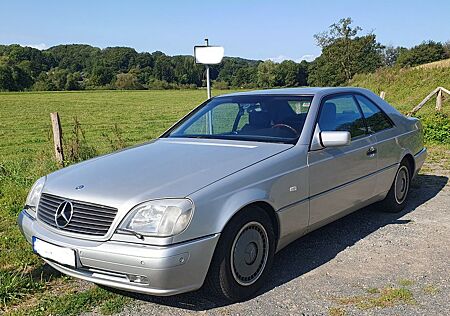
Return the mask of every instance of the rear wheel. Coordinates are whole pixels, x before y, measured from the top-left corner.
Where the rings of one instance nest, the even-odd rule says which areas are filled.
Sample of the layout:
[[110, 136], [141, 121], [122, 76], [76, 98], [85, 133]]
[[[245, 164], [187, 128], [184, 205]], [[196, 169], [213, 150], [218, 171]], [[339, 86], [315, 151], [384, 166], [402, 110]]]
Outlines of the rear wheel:
[[220, 296], [232, 301], [239, 301], [247, 299], [256, 293], [264, 283], [267, 278], [273, 259], [275, 247], [275, 239], [274, 232], [271, 220], [265, 211], [258, 207], [252, 207], [243, 210], [232, 218], [223, 231], [217, 245], [211, 264], [206, 282], [206, 286], [211, 289], [216, 296]]
[[400, 165], [398, 169], [392, 185], [385, 199], [379, 204], [383, 211], [390, 212], [399, 212], [403, 210], [406, 204], [407, 198], [409, 193], [411, 180], [411, 167], [407, 161], [408, 160], [403, 160]]

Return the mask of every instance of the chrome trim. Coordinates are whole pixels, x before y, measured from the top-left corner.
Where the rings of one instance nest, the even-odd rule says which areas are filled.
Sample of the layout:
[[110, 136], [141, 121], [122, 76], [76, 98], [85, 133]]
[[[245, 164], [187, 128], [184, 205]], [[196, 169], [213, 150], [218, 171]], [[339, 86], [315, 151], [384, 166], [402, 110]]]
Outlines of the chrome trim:
[[[66, 198], [44, 193], [41, 196], [37, 210], [37, 219], [42, 223], [57, 230], [67, 232], [88, 236], [105, 236], [108, 232], [117, 214], [118, 210], [114, 208]], [[66, 225], [59, 225], [56, 221], [58, 212], [64, 203], [69, 203], [72, 207], [72, 216], [67, 221]]]

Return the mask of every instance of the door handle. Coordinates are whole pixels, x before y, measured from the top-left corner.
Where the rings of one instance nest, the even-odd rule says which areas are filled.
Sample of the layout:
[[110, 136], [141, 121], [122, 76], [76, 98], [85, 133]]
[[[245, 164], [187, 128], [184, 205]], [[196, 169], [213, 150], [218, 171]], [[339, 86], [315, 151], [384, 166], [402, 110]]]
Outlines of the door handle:
[[374, 147], [370, 147], [368, 151], [367, 150], [366, 155], [370, 157], [374, 157], [377, 152], [377, 149]]

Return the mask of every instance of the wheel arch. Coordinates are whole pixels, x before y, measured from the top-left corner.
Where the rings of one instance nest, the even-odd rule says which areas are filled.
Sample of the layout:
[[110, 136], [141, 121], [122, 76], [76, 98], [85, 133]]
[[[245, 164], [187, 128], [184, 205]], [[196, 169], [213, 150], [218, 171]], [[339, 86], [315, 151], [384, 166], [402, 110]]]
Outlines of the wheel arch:
[[253, 207], [258, 207], [264, 210], [271, 220], [275, 235], [276, 241], [277, 242], [278, 242], [280, 235], [280, 222], [275, 210], [268, 202], [262, 201], [255, 201], [251, 203], [246, 205], [237, 212], [236, 213], [236, 214], [248, 208]]
[[264, 200], [254, 200], [243, 205], [236, 210], [233, 215], [229, 217], [225, 224], [222, 226], [222, 232], [232, 219], [242, 212], [244, 212], [249, 209], [253, 207], [259, 208], [265, 212], [269, 217], [271, 221], [274, 231], [276, 244], [280, 237], [280, 222], [274, 207], [268, 202]]
[[415, 173], [415, 162], [414, 158], [412, 154], [408, 152], [402, 158], [400, 162], [406, 161], [408, 164], [410, 168], [410, 177], [412, 178]]

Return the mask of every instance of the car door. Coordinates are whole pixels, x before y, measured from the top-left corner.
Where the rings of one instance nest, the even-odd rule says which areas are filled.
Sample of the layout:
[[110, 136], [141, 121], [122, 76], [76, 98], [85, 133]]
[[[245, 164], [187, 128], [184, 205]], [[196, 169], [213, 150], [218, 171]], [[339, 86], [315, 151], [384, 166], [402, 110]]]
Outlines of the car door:
[[398, 158], [400, 154], [400, 150], [397, 141], [397, 133], [391, 120], [372, 100], [360, 94], [356, 94], [355, 97], [363, 113], [369, 133], [372, 134], [376, 142], [374, 146], [377, 150], [377, 184], [375, 188], [375, 194], [384, 195], [389, 189], [395, 176], [398, 166]]
[[352, 94], [340, 94], [327, 97], [321, 101], [316, 127], [322, 131], [349, 131], [351, 135], [351, 145], [313, 150], [308, 151], [309, 182], [310, 194], [310, 227], [320, 226], [344, 214], [363, 206], [367, 200], [373, 197], [376, 180], [373, 174], [376, 169], [377, 160], [376, 149], [374, 145], [374, 139], [368, 132], [360, 107]]

